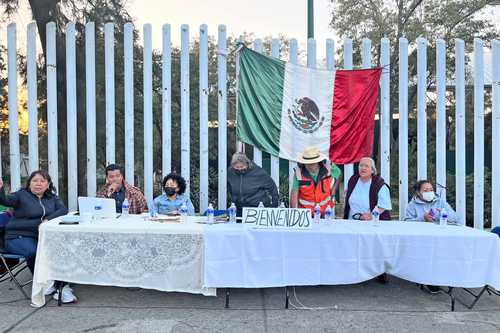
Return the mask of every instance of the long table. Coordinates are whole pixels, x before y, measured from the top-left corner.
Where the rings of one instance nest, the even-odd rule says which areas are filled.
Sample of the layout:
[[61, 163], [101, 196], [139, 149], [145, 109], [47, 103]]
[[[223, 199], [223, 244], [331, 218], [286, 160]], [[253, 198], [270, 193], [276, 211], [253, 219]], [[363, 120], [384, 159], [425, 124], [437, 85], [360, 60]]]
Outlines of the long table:
[[309, 230], [263, 229], [246, 227], [240, 224], [223, 224], [207, 225], [194, 223], [207, 218], [191, 216], [186, 223], [160, 223], [147, 221], [137, 215], [127, 218], [111, 219], [77, 225], [59, 225], [60, 219], [41, 224], [32, 293], [32, 305], [41, 306], [45, 303], [44, 292], [52, 281], [57, 280], [75, 283], [143, 288], [193, 293], [214, 296], [217, 288], [254, 288], [317, 285], [330, 285], [358, 283], [386, 273], [417, 283], [456, 287], [473, 288], [488, 285], [500, 290], [500, 239], [494, 234], [466, 227], [452, 226], [440, 226], [430, 223], [401, 222], [397, 221], [381, 222], [376, 226], [369, 222], [335, 220], [334, 224], [322, 222]]
[[319, 285], [353, 284], [371, 279], [383, 273], [387, 273], [415, 283], [444, 286], [473, 288], [488, 285], [500, 290], [500, 239], [494, 234], [466, 227], [448, 225], [444, 226], [427, 223], [391, 221], [381, 222], [376, 226], [369, 222], [335, 220], [335, 223], [314, 225], [312, 230], [261, 229], [244, 227], [240, 225], [212, 225], [205, 228], [205, 257], [204, 282], [206, 287], [221, 288], [250, 288]]
[[195, 223], [196, 218], [190, 218], [190, 223], [162, 223], [147, 221], [140, 216], [131, 216], [126, 218], [108, 219], [76, 225], [60, 225], [60, 218], [41, 224], [39, 232], [39, 239], [32, 292], [32, 305], [42, 307], [45, 303], [44, 292], [54, 280], [64, 281], [73, 283], [142, 288], [203, 294], [207, 296], [216, 296], [216, 289], [203, 287], [204, 251], [203, 225]]

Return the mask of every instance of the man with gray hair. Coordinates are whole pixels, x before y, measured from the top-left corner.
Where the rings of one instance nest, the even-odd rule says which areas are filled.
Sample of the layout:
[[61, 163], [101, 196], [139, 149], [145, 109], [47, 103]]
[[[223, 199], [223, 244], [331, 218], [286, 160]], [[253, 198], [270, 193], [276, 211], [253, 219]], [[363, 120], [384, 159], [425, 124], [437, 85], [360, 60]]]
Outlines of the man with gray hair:
[[372, 220], [372, 212], [376, 209], [380, 214], [380, 220], [391, 220], [390, 211], [392, 208], [389, 187], [385, 182], [383, 178], [378, 175], [374, 160], [370, 157], [365, 157], [360, 160], [358, 168], [358, 174], [353, 175], [349, 180], [348, 183], [344, 206], [344, 219]]
[[277, 207], [279, 202], [279, 196], [276, 184], [268, 174], [261, 168], [255, 164], [243, 153], [238, 152], [232, 155], [231, 164], [227, 173], [228, 191], [231, 197], [232, 202], [234, 202], [237, 208], [237, 215], [241, 217], [242, 207], [257, 207], [261, 201], [265, 207]]

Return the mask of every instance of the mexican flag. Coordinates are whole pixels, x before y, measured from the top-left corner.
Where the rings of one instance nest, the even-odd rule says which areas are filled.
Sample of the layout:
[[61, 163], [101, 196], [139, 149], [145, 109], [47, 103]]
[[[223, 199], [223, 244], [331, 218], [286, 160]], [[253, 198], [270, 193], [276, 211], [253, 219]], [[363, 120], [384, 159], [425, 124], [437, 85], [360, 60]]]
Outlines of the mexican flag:
[[288, 160], [296, 161], [299, 154], [307, 147], [316, 146], [334, 162], [340, 164], [358, 162], [363, 156], [372, 156], [374, 118], [378, 97], [379, 82], [381, 74], [381, 68], [361, 70], [340, 70], [332, 71], [310, 68], [285, 62], [256, 52], [243, 46], [239, 52], [237, 135], [240, 141], [255, 146], [261, 150]]

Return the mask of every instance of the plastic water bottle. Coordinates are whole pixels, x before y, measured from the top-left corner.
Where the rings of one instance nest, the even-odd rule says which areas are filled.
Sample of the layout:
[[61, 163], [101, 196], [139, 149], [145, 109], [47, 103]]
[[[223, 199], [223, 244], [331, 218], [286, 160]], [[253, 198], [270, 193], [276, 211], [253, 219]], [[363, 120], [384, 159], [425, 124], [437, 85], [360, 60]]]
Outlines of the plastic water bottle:
[[128, 217], [129, 215], [129, 202], [127, 198], [126, 197], [122, 204], [122, 217]]
[[150, 202], [149, 206], [149, 210], [150, 218], [155, 218], [157, 215], [157, 213], [155, 209], [154, 202]]
[[326, 207], [324, 214], [324, 218], [327, 223], [331, 223], [333, 220], [333, 211], [331, 207], [329, 206]]
[[101, 218], [102, 208], [102, 206], [100, 202], [96, 202], [94, 206], [94, 210], [93, 219], [96, 220]]
[[264, 208], [265, 207], [263, 203], [264, 202], [259, 202], [258, 207], [259, 208]]
[[319, 224], [321, 215], [321, 208], [318, 203], [314, 208], [314, 222], [315, 224]]
[[236, 223], [236, 215], [237, 211], [236, 207], [234, 203], [232, 203], [228, 210], [229, 218], [229, 223], [233, 224]]
[[444, 208], [441, 210], [440, 219], [440, 226], [444, 227], [445, 226], [447, 225], [448, 219], [448, 214]]
[[210, 203], [207, 209], [208, 224], [213, 224], [214, 222], [214, 209], [212, 204]]
[[182, 222], [185, 222], [187, 218], [188, 214], [188, 209], [186, 204], [185, 202], [180, 206], [179, 211], [181, 218]]
[[380, 213], [376, 206], [371, 213], [372, 215], [373, 224], [374, 226], [378, 226], [380, 219]]

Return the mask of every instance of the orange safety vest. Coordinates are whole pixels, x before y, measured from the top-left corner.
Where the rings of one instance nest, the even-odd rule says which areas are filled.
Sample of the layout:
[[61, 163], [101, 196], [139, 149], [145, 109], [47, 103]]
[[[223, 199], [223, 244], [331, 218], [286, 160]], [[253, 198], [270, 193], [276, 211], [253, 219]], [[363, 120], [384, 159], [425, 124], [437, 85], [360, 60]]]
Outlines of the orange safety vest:
[[298, 198], [298, 208], [309, 208], [314, 216], [314, 207], [319, 203], [321, 210], [321, 215], [323, 215], [325, 210], [328, 206], [332, 207], [332, 211], [334, 209], [334, 205], [332, 199], [334, 196], [333, 189], [334, 183], [334, 179], [331, 174], [331, 168], [329, 163], [326, 163], [322, 166], [326, 168], [327, 172], [318, 182], [316, 186], [313, 179], [302, 174], [300, 167], [295, 168], [295, 175], [299, 181]]

